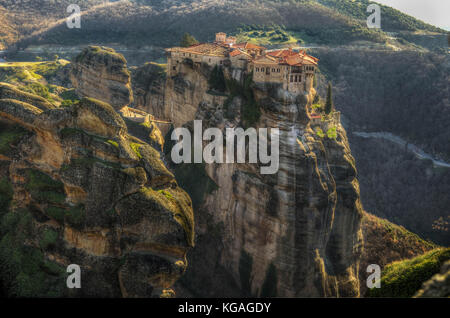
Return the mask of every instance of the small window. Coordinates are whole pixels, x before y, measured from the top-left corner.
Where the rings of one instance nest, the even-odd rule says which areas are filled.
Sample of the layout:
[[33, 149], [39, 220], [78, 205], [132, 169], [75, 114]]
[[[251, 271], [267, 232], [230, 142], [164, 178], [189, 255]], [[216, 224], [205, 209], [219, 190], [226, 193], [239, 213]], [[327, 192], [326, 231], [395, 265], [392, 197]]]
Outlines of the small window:
[[298, 80], [298, 78], [296, 74], [294, 82], [297, 82]]
[[272, 72], [275, 72], [275, 70], [276, 69], [272, 68]]
[[261, 70], [261, 72], [264, 72], [264, 67], [262, 67]]
[[224, 62], [221, 60], [220, 63], [221, 64]]
[[211, 62], [211, 58], [209, 58], [209, 62]]
[[186, 56], [185, 52], [184, 54], [183, 52], [183, 56]]
[[173, 70], [176, 70], [176, 66], [173, 66]]
[[257, 72], [259, 72], [259, 68], [257, 66], [256, 71]]
[[280, 68], [279, 69], [278, 67], [277, 72], [280, 73]]
[[293, 82], [293, 75], [291, 75], [290, 78], [290, 82]]

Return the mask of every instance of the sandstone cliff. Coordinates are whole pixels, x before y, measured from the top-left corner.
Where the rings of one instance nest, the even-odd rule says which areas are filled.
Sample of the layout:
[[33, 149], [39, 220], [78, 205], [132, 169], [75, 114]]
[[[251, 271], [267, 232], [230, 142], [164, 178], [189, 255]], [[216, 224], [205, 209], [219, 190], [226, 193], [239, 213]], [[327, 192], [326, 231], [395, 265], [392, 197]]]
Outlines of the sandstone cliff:
[[207, 66], [193, 67], [186, 62], [178, 76], [167, 78], [164, 91], [164, 103], [154, 103], [156, 97], [146, 97], [145, 110], [158, 113], [174, 122], [175, 126], [190, 127], [192, 119], [202, 119], [204, 129], [208, 127], [237, 127], [243, 124], [257, 128], [276, 127], [280, 128], [280, 170], [274, 175], [261, 175], [257, 164], [184, 164], [173, 167], [178, 181], [191, 195], [195, 208], [197, 237], [196, 246], [190, 257], [190, 267], [178, 286], [181, 295], [210, 296], [279, 296], [283, 297], [340, 296], [359, 296], [358, 261], [362, 245], [360, 226], [362, 213], [355, 167], [345, 132], [338, 119], [333, 119], [323, 125], [335, 126], [336, 138], [319, 137], [312, 128], [307, 112], [315, 92], [298, 96], [294, 96], [276, 86], [259, 86], [252, 84], [241, 71], [226, 68], [225, 73], [230, 88], [224, 93], [210, 91], [208, 80], [211, 71]]
[[[35, 96], [23, 95], [16, 97], [14, 89], [3, 84], [0, 93], [0, 286], [10, 296], [97, 296], [101, 297], [170, 295], [169, 289], [187, 267], [186, 252], [193, 245], [194, 229], [191, 199], [177, 184], [172, 173], [167, 170], [157, 151], [141, 140], [130, 135], [123, 120], [110, 105], [87, 97], [70, 107], [50, 109]], [[70, 263], [81, 266], [81, 289], [67, 289], [66, 284], [66, 268]]]
[[132, 68], [131, 73], [133, 94], [134, 104], [141, 109], [151, 114], [160, 119], [169, 119], [170, 117], [165, 113], [164, 100], [164, 95], [166, 78], [165, 73], [165, 66], [152, 63], [147, 63], [142, 66]]
[[[151, 86], [148, 86], [149, 78], [153, 78], [152, 74], [161, 69], [155, 65], [149, 63], [138, 69], [133, 68], [133, 75], [139, 79], [133, 82], [141, 84], [139, 86], [131, 87], [131, 78], [124, 56], [110, 48], [90, 46], [86, 48], [75, 58], [70, 67], [69, 74], [70, 81], [79, 95], [97, 99], [111, 105], [117, 110], [126, 109], [122, 108], [129, 105], [134, 101], [133, 92], [133, 88], [136, 92], [136, 105], [144, 105], [146, 100], [146, 96], [142, 96], [144, 87], [151, 92], [155, 92]], [[155, 123], [151, 122], [143, 122], [135, 121], [131, 118], [123, 117], [126, 125], [130, 134], [148, 143], [159, 151], [162, 150], [164, 142], [162, 133]]]
[[108, 103], [117, 110], [130, 104], [133, 100], [129, 72], [127, 68], [126, 61], [122, 55], [117, 53], [112, 49], [104, 47], [93, 46], [89, 46], [82, 51], [74, 60], [69, 74], [72, 84], [76, 89], [79, 95], [98, 99]]

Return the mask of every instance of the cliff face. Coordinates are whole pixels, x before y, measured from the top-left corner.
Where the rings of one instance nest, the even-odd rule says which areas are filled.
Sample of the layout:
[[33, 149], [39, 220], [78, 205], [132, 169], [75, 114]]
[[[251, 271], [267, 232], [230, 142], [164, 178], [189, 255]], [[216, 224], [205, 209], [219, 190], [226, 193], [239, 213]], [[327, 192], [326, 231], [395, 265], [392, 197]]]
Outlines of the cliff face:
[[156, 118], [161, 119], [169, 118], [164, 112], [164, 99], [165, 77], [165, 66], [153, 63], [148, 63], [141, 66], [132, 68], [131, 71], [132, 84], [134, 104], [138, 106], [142, 109], [155, 116]]
[[[189, 127], [192, 119], [202, 119], [204, 129], [208, 127], [237, 127], [242, 121], [256, 128], [276, 127], [280, 129], [280, 168], [276, 174], [262, 175], [257, 164], [224, 164], [182, 165], [175, 168], [177, 180], [191, 195], [195, 206], [197, 242], [190, 259], [190, 266], [180, 285], [181, 294], [203, 296], [234, 296], [241, 295], [294, 297], [305, 296], [359, 296], [358, 269], [358, 258], [362, 243], [360, 224], [362, 213], [355, 167], [345, 132], [337, 118], [325, 124], [336, 127], [336, 138], [320, 137], [313, 131], [306, 109], [310, 106], [315, 92], [306, 95], [294, 96], [276, 86], [247, 85], [248, 81], [239, 70], [225, 69], [227, 80], [233, 79], [240, 93], [232, 92], [225, 94], [209, 93], [208, 81], [209, 71], [205, 66], [193, 68], [186, 63], [177, 77], [167, 78], [164, 93], [164, 109], [154, 110], [169, 117], [176, 126], [185, 125]], [[146, 106], [149, 111], [156, 105], [150, 104]], [[259, 110], [249, 107], [257, 103]], [[249, 103], [249, 95], [253, 99], [254, 103]]]
[[[166, 169], [158, 152], [147, 144], [129, 134], [123, 119], [109, 105], [94, 99], [84, 99], [70, 107], [43, 110], [31, 104], [11, 98], [10, 89], [4, 97], [0, 90], [0, 279], [2, 289], [10, 296], [95, 296], [104, 297], [169, 295], [168, 290], [186, 268], [186, 252], [193, 244], [193, 213], [191, 199], [176, 183], [173, 174]], [[81, 289], [67, 289], [66, 284], [66, 268], [70, 263], [81, 266]], [[34, 99], [27, 95], [27, 102]]]
[[76, 89], [79, 95], [98, 99], [107, 102], [117, 110], [130, 104], [133, 100], [131, 88], [130, 75], [127, 69], [126, 62], [123, 56], [117, 53], [112, 49], [104, 47], [93, 46], [89, 46], [82, 51], [74, 60], [69, 74], [72, 84]]

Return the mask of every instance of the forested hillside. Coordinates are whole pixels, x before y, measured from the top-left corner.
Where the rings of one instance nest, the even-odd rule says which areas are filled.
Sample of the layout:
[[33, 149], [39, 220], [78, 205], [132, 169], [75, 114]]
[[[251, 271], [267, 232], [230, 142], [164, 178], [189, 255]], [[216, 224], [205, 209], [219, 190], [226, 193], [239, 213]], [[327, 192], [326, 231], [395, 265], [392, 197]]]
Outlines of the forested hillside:
[[352, 132], [388, 132], [399, 136], [436, 157], [448, 162], [450, 158], [450, 134], [447, 126], [450, 121], [450, 92], [448, 83], [450, 82], [450, 69], [449, 56], [408, 50], [398, 52], [362, 49], [340, 49], [320, 48], [311, 52], [320, 58], [319, 92], [325, 97], [327, 81], [332, 81], [336, 107], [344, 116], [350, 143], [356, 162], [364, 208], [426, 238], [445, 245], [449, 244], [448, 226], [449, 218], [448, 207], [449, 203], [447, 194], [450, 190], [450, 168], [435, 167], [431, 160], [421, 160], [405, 148], [385, 140], [368, 139], [355, 136]]
[[[442, 32], [443, 30], [407, 15], [391, 7], [379, 4], [382, 11], [382, 24], [381, 26], [384, 31], [414, 31], [419, 30], [435, 32]], [[374, 1], [364, 0], [355, 1], [351, 0], [315, 0], [318, 2], [328, 7], [335, 9], [343, 14], [350, 16], [357, 19], [366, 20], [368, 15], [367, 12], [367, 7]]]
[[97, 5], [106, 2], [101, 0], [78, 0], [74, 1], [70, 0], [53, 1], [43, 0], [0, 0], [0, 50], [6, 48], [20, 40], [29, 36], [34, 32], [44, 30], [48, 28], [59, 19], [61, 19], [69, 15], [66, 11], [68, 5], [72, 3], [78, 4], [82, 10], [87, 10], [92, 8]]
[[450, 79], [450, 63], [448, 56], [429, 53], [425, 54], [414, 51], [404, 51], [398, 52], [363, 50], [356, 49], [336, 50], [324, 48], [311, 52], [321, 59], [321, 71], [334, 83], [336, 103], [353, 125], [373, 131], [390, 131], [422, 146], [426, 149], [445, 158], [450, 158], [450, 132], [447, 127], [450, 120], [450, 109], [449, 105], [450, 95], [449, 85]]
[[[228, 1], [170, 0], [104, 1], [97, 0], [63, 1], [24, 1], [0, 0], [0, 6], [8, 10], [9, 25], [17, 34], [4, 39], [8, 44], [21, 40], [18, 47], [24, 47], [32, 43], [50, 43], [62, 45], [70, 45], [89, 42], [106, 43], [116, 42], [124, 44], [140, 46], [146, 44], [169, 46], [179, 39], [183, 32], [187, 31], [203, 41], [211, 39], [211, 34], [219, 30], [231, 33], [236, 32], [243, 25], [279, 25], [301, 40], [306, 39], [315, 43], [332, 44], [343, 44], [361, 40], [383, 43], [388, 39], [384, 33], [367, 28], [366, 23], [368, 1], [291, 0], [287, 1], [261, 0]], [[383, 6], [383, 30], [408, 31], [424, 30], [431, 31], [443, 31], [389, 8]], [[68, 16], [66, 9], [69, 3], [80, 4], [82, 15], [82, 29], [67, 29], [64, 20], [57, 20]]]

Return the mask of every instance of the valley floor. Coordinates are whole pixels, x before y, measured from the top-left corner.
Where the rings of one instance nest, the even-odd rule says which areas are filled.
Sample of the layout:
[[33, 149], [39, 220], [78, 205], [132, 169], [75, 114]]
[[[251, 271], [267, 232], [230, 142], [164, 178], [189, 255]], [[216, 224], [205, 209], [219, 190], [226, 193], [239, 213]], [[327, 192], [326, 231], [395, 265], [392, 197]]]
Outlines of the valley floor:
[[413, 153], [420, 159], [427, 159], [432, 160], [433, 164], [437, 167], [441, 167], [450, 168], [450, 163], [446, 162], [435, 157], [425, 152], [417, 146], [408, 142], [402, 138], [398, 136], [388, 132], [353, 132], [354, 135], [364, 138], [381, 138], [392, 142], [400, 146], [405, 147], [409, 151]]

